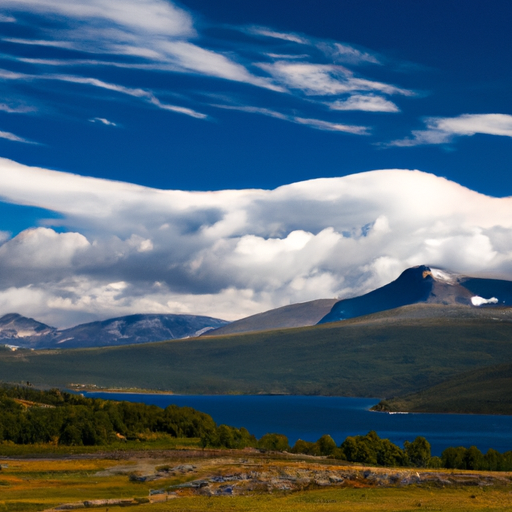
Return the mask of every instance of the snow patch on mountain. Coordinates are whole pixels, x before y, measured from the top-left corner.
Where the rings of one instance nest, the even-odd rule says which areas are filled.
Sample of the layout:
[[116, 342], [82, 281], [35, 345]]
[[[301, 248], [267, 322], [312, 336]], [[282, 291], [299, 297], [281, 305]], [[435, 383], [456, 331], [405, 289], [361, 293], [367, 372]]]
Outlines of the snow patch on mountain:
[[478, 296], [474, 296], [471, 298], [471, 302], [473, 306], [481, 306], [487, 304], [496, 304], [500, 301], [495, 297], [489, 298], [491, 299], [486, 299], [482, 297]]
[[455, 275], [444, 270], [433, 268], [431, 267], [430, 269], [433, 277], [435, 280], [440, 282], [444, 282], [448, 284], [455, 284], [457, 281]]

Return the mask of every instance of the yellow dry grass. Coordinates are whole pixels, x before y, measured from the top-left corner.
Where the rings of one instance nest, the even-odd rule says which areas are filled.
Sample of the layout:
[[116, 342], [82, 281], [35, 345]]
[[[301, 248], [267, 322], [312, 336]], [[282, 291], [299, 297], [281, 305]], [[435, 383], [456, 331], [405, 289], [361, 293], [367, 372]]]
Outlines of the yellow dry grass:
[[[332, 469], [344, 467], [322, 461], [279, 460], [256, 456], [250, 461], [228, 456], [194, 460], [177, 455], [171, 459], [138, 458], [123, 460], [82, 458], [51, 460], [42, 459], [24, 460], [0, 460], [0, 464], [9, 466], [0, 471], [0, 512], [15, 512], [45, 511], [60, 504], [95, 499], [148, 497], [150, 489], [162, 488], [193, 479], [203, 478], [209, 475], [234, 473], [243, 463], [248, 468], [254, 467], [260, 470], [311, 469], [323, 469], [327, 465]], [[465, 512], [512, 512], [512, 475], [501, 473], [502, 481], [498, 485], [486, 486], [453, 486], [441, 487], [412, 485], [392, 488], [353, 485], [295, 492], [280, 491], [231, 497], [215, 497], [193, 496], [190, 491], [179, 491], [180, 497], [163, 502], [161, 497], [155, 498], [155, 502], [128, 507], [108, 506], [109, 512], [185, 512], [221, 511], [246, 512], [329, 512], [339, 511], [362, 512], [405, 512], [423, 510]], [[193, 475], [188, 473], [172, 475], [167, 478], [152, 482], [130, 482], [129, 473], [148, 474], [163, 465], [175, 466], [183, 463], [198, 465]], [[107, 507], [93, 509], [105, 512]], [[377, 472], [386, 470], [372, 469]]]

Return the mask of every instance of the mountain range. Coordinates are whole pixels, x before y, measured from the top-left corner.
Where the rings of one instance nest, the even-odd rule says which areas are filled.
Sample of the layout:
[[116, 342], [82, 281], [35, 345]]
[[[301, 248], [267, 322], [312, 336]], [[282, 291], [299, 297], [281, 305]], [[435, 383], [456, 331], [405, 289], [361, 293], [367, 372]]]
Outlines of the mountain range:
[[14, 313], [4, 315], [0, 319], [0, 343], [17, 347], [38, 349], [47, 348], [79, 348], [146, 343], [154, 341], [192, 337], [196, 337], [208, 330], [218, 328], [228, 323], [224, 320], [203, 316], [190, 315], [138, 314], [78, 325], [74, 327], [60, 330], [37, 321]]
[[339, 300], [335, 299], [323, 299], [288, 305], [231, 322], [209, 317], [192, 315], [177, 315], [139, 314], [83, 324], [70, 328], [60, 330], [37, 321], [14, 313], [8, 314], [0, 318], [0, 343], [26, 348], [79, 348], [134, 344], [201, 336], [217, 336], [302, 327], [347, 320], [416, 304], [438, 305], [438, 308], [421, 308], [421, 315], [463, 317], [478, 316], [477, 310], [492, 308], [497, 310], [512, 307], [512, 281], [469, 277], [421, 265], [407, 269], [393, 282], [361, 296]]
[[[421, 265], [407, 269], [394, 281], [382, 287], [360, 296], [341, 300], [331, 299], [324, 299], [286, 306], [248, 317], [207, 332], [207, 336], [261, 331], [294, 327], [300, 327], [346, 320], [419, 303], [447, 306], [465, 306], [451, 311], [452, 316], [455, 310], [459, 315], [466, 315], [470, 310], [493, 307], [512, 307], [512, 281], [476, 278], [461, 275]], [[422, 314], [443, 315], [441, 308], [424, 309]]]

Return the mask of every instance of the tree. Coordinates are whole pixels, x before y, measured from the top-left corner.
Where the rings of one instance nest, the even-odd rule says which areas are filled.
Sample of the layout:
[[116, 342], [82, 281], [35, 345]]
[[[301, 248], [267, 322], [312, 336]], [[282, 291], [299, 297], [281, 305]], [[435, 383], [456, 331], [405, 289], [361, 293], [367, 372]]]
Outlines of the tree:
[[292, 453], [298, 454], [302, 454], [315, 455], [315, 451], [317, 447], [315, 445], [316, 443], [304, 441], [305, 440], [298, 439], [295, 444], [291, 450]]
[[266, 433], [258, 442], [258, 448], [271, 451], [289, 451], [290, 449], [287, 437], [281, 434], [273, 433]]
[[466, 448], [462, 447], [449, 447], [443, 451], [441, 455], [442, 463], [443, 467], [449, 469], [465, 469], [465, 458]]
[[330, 435], [324, 435], [316, 441], [315, 445], [318, 449], [318, 453], [324, 456], [328, 456], [333, 454], [337, 447], [336, 443]]
[[430, 443], [423, 437], [419, 436], [411, 443], [405, 440], [404, 447], [409, 463], [410, 464], [417, 467], [428, 467], [429, 462], [431, 457], [431, 448]]
[[471, 470], [476, 470], [484, 468], [484, 460], [482, 452], [475, 446], [471, 446], [468, 450], [467, 448], [464, 459], [466, 469]]
[[377, 453], [377, 461], [379, 465], [390, 467], [393, 466], [400, 466], [404, 465], [406, 458], [404, 451], [399, 447], [388, 440], [390, 439], [382, 439], [380, 448]]

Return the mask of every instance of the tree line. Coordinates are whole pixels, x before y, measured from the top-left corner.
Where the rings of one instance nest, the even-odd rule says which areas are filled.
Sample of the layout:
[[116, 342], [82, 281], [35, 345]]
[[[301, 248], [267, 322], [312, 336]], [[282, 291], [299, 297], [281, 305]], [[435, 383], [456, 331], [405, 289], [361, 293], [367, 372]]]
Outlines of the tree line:
[[299, 440], [291, 447], [286, 436], [275, 433], [269, 433], [258, 439], [244, 428], [237, 428], [226, 425], [217, 426], [211, 416], [188, 407], [169, 406], [164, 409], [147, 404], [87, 398], [55, 389], [43, 391], [28, 387], [0, 385], [0, 442], [12, 442], [18, 444], [30, 444], [49, 443], [67, 445], [108, 445], [123, 439], [137, 439], [140, 434], [155, 433], [165, 433], [177, 438], [199, 438], [202, 447], [241, 449], [248, 447], [269, 451], [287, 451], [298, 454], [323, 456], [371, 465], [502, 471], [512, 471], [512, 451], [503, 453], [490, 449], [484, 454], [476, 447], [450, 447], [443, 451], [440, 457], [432, 457], [430, 443], [423, 437], [417, 437], [413, 442], [405, 441], [403, 449], [387, 439], [381, 439], [376, 432], [372, 431], [365, 435], [349, 436], [338, 446], [331, 436], [325, 435], [315, 442]]

